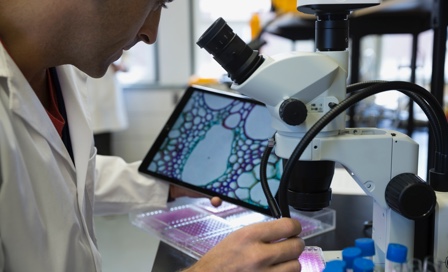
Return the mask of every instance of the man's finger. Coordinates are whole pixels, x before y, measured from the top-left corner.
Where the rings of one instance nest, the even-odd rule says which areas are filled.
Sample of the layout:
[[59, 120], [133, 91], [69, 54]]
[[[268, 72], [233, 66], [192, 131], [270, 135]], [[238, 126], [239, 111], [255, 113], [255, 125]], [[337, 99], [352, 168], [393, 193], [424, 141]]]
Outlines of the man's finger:
[[[253, 227], [253, 235], [260, 240], [265, 243], [274, 242], [282, 239], [291, 237], [299, 235], [302, 229], [300, 224], [297, 220], [289, 218], [283, 218], [275, 220], [269, 222], [265, 222], [265, 227], [261, 228]], [[256, 224], [253, 225], [248, 227], [256, 225]]]

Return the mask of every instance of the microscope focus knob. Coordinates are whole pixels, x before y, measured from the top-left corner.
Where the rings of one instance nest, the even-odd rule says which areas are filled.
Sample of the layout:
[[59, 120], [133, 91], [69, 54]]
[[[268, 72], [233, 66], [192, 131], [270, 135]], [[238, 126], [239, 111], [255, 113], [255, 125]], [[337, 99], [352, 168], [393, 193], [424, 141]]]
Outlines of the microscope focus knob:
[[279, 111], [279, 115], [282, 120], [289, 125], [295, 126], [298, 125], [302, 124], [305, 120], [307, 116], [307, 109], [305, 104], [299, 100], [291, 98], [290, 98], [286, 100], [280, 105]]
[[422, 218], [430, 214], [434, 211], [436, 204], [436, 196], [432, 187], [415, 174], [409, 173], [404, 173], [396, 176], [388, 183], [385, 192], [385, 199], [390, 208], [409, 219], [414, 220]]

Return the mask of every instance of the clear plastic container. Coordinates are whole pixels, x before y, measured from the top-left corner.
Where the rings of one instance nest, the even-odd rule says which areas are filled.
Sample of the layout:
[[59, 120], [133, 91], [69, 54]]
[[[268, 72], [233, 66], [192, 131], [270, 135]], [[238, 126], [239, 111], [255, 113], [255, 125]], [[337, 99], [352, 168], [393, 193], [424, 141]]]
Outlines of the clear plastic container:
[[[254, 223], [275, 220], [275, 218], [226, 202], [218, 207], [213, 207], [208, 199], [200, 199], [179, 205], [174, 202], [166, 209], [140, 213], [130, 215], [131, 222], [136, 226], [152, 234], [156, 235], [163, 241], [192, 257], [198, 259], [232, 232], [240, 228]], [[327, 208], [317, 212], [299, 212], [291, 209], [291, 217], [299, 220], [302, 225], [302, 232], [300, 236], [305, 239], [327, 232], [335, 228], [335, 211]], [[307, 270], [302, 269], [302, 271], [322, 271], [325, 266], [322, 251], [319, 247], [307, 246], [299, 259], [303, 268], [308, 267]]]

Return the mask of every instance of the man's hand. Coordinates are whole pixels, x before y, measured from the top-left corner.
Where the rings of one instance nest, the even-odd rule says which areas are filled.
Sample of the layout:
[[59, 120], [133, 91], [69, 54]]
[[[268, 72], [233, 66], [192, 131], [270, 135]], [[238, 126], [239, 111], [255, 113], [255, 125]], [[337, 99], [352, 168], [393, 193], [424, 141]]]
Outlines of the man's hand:
[[277, 272], [282, 271], [301, 271], [301, 267], [298, 259], [300, 255], [304, 250], [305, 244], [303, 240], [297, 236], [301, 231], [301, 226], [299, 222], [293, 219], [287, 218], [283, 218], [273, 221], [259, 223], [247, 226], [232, 233], [223, 240], [206, 254], [195, 264], [183, 272], [221, 271], [226, 272], [255, 271], [273, 271]]
[[218, 197], [210, 197], [195, 191], [171, 184], [170, 183], [169, 195], [170, 193], [170, 198], [184, 197], [185, 196], [195, 198], [202, 198], [206, 197], [210, 198], [210, 202], [214, 207], [218, 207], [222, 204], [222, 200]]

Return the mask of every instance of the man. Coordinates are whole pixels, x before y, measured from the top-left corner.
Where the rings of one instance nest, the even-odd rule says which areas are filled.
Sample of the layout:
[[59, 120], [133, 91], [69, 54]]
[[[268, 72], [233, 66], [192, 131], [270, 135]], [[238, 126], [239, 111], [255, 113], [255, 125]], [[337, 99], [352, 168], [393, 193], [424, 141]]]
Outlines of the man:
[[[101, 271], [101, 262], [94, 235], [93, 214], [126, 213], [133, 210], [165, 207], [167, 196], [175, 197], [191, 193], [164, 183], [146, 178], [137, 173], [138, 163], [128, 164], [116, 157], [97, 156], [87, 114], [85, 89], [79, 80], [74, 80], [78, 69], [92, 77], [102, 77], [109, 65], [120, 57], [122, 53], [140, 41], [150, 44], [155, 43], [161, 10], [166, 1], [150, 0], [0, 0], [0, 228], [0, 271]], [[300, 266], [298, 258], [304, 247], [303, 240], [296, 237], [302, 229], [297, 221], [285, 218], [244, 228], [230, 235], [187, 271], [298, 271]]]

